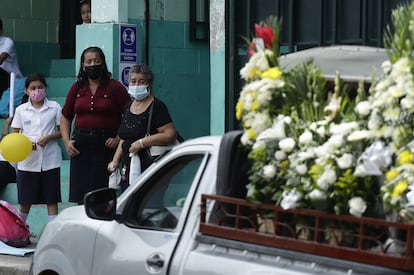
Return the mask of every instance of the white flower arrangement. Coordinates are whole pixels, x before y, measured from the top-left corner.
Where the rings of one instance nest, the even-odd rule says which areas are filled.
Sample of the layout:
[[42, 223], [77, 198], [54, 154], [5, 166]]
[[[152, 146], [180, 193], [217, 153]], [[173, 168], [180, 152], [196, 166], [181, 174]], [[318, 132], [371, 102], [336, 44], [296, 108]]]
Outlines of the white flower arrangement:
[[[357, 216], [384, 217], [378, 206], [384, 201], [387, 208], [399, 212], [401, 216], [408, 217], [414, 222], [414, 142], [409, 143], [414, 137], [414, 63], [411, 53], [414, 46], [414, 29], [401, 26], [395, 25], [394, 29], [402, 31], [393, 35], [387, 30], [385, 42], [391, 59], [383, 64], [384, 76], [372, 85], [368, 97], [361, 86], [355, 99], [350, 101], [338, 75], [335, 81], [334, 91], [327, 91], [322, 73], [310, 62], [284, 73], [277, 61], [279, 50], [276, 44], [280, 25], [267, 25], [263, 23], [255, 28], [259, 39], [252, 39], [249, 50], [250, 59], [239, 73], [246, 83], [241, 92], [236, 108], [236, 118], [241, 121], [244, 133], [240, 142], [250, 150], [249, 157], [253, 163], [247, 189], [247, 200], [258, 203], [274, 203], [286, 209], [301, 207]], [[399, 24], [412, 24], [414, 18], [395, 20], [399, 16], [414, 16], [414, 3], [403, 7], [412, 12], [395, 12], [393, 20]], [[385, 175], [384, 186], [379, 180]], [[393, 154], [397, 161], [393, 162]]]

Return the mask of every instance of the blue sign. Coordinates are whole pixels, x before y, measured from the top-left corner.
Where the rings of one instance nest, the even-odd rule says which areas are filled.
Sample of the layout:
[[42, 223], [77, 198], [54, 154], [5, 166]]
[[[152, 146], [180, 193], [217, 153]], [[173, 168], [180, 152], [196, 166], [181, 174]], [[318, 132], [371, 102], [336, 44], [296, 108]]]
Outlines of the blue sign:
[[129, 74], [130, 68], [129, 66], [124, 68], [123, 68], [121, 72], [121, 75], [120, 79], [122, 83], [125, 87], [128, 87], [129, 83]]
[[120, 63], [137, 63], [137, 30], [136, 26], [132, 25], [120, 25]]

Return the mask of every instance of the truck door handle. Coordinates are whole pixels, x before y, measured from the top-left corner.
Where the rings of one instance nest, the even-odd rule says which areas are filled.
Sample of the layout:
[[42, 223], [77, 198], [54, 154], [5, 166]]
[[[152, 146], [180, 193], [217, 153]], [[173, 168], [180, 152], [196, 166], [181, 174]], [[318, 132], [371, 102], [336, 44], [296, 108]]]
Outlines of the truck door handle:
[[159, 268], [163, 267], [164, 263], [164, 261], [159, 254], [155, 254], [147, 258], [147, 264], [150, 266], [155, 266]]

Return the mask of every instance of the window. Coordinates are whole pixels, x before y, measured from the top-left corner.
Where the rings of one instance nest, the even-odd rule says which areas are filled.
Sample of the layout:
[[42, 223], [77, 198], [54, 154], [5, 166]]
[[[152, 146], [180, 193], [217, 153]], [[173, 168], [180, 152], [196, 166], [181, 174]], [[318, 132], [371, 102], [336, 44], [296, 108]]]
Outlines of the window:
[[203, 160], [206, 155], [192, 155], [179, 158], [172, 162], [156, 173], [156, 175], [146, 182], [142, 189], [143, 191], [138, 193], [133, 196], [126, 207], [126, 225], [133, 227], [144, 227], [156, 229], [163, 229], [170, 230], [175, 228], [180, 218], [183, 206], [186, 200], [189, 191], [192, 185], [200, 176]]

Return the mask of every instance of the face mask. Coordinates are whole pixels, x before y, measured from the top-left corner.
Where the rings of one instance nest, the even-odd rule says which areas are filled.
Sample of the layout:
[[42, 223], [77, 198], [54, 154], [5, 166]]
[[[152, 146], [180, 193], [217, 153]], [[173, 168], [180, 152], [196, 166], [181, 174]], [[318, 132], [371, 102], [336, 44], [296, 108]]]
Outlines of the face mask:
[[42, 101], [45, 97], [45, 89], [35, 89], [37, 90], [32, 90], [29, 92], [29, 96], [32, 101], [38, 103]]
[[85, 66], [84, 70], [86, 75], [91, 79], [95, 80], [99, 78], [102, 74], [103, 68], [102, 70], [102, 65], [93, 65], [91, 66]]
[[137, 100], [142, 100], [148, 97], [149, 93], [147, 89], [148, 86], [146, 85], [142, 85], [140, 86], [129, 86], [128, 91], [131, 97]]

